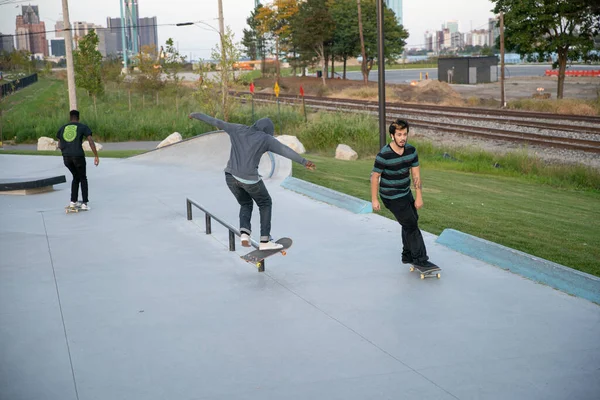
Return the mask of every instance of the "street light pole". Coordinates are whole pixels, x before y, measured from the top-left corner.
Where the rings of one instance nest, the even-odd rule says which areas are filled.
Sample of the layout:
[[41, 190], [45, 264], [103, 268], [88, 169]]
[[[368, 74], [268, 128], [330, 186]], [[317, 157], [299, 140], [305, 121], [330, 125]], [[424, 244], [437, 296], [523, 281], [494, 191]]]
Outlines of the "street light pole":
[[62, 0], [63, 18], [63, 25], [65, 37], [66, 62], [67, 66], [67, 76], [68, 90], [70, 110], [77, 110], [77, 103], [73, 57], [72, 34], [68, 8], [68, 0]]
[[384, 20], [384, 15], [383, 0], [377, 0], [377, 19], [378, 41], [378, 67], [379, 101], [379, 122], [380, 144], [380, 148], [384, 147], [387, 141], [386, 126], [386, 115], [385, 92], [385, 76], [384, 41], [384, 28], [383, 24]]
[[[221, 76], [222, 98], [222, 103], [223, 113], [226, 114], [227, 84], [227, 74], [228, 72], [226, 66], [225, 37], [222, 0], [218, 0], [218, 10], [219, 28], [221, 47], [221, 70], [222, 68]], [[227, 115], [224, 115], [224, 118], [227, 119]]]

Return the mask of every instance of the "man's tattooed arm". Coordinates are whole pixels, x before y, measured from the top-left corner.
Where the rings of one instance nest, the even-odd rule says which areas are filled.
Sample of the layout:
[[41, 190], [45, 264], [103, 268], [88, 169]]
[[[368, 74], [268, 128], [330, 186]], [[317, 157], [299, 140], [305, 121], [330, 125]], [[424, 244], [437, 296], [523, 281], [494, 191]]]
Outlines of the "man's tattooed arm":
[[414, 185], [415, 189], [420, 190], [422, 189], [422, 184], [421, 180], [419, 176], [416, 176], [414, 179]]

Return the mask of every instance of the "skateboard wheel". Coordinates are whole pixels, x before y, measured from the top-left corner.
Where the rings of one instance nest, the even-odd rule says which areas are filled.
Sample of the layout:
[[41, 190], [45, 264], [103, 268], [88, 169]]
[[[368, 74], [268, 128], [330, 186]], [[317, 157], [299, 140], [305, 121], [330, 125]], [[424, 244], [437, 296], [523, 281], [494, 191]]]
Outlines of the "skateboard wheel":
[[259, 268], [260, 268], [261, 264], [259, 261], [257, 264], [256, 262], [256, 267]]
[[439, 273], [436, 275], [439, 280], [441, 278], [441, 274]]
[[412, 265], [410, 268], [410, 272], [413, 272], [415, 269]]
[[421, 274], [421, 278], [422, 280], [425, 279], [425, 275], [423, 274]]
[[281, 252], [284, 257], [287, 253], [286, 252], [286, 251], [283, 251]]

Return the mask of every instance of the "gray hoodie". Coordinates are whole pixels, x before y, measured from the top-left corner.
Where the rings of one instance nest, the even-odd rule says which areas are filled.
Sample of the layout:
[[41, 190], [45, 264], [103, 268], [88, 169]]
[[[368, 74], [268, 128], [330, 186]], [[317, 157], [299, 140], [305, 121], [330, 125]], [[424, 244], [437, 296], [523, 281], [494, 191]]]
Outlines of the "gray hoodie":
[[289, 147], [281, 143], [273, 136], [274, 132], [274, 123], [268, 118], [263, 118], [259, 120], [251, 126], [239, 124], [228, 123], [201, 113], [192, 113], [189, 117], [203, 121], [224, 131], [229, 135], [231, 143], [230, 157], [226, 167], [225, 171], [237, 177], [248, 180], [256, 180], [260, 179], [258, 172], [258, 165], [263, 154], [268, 151], [275, 153], [306, 166], [307, 160], [302, 157]]

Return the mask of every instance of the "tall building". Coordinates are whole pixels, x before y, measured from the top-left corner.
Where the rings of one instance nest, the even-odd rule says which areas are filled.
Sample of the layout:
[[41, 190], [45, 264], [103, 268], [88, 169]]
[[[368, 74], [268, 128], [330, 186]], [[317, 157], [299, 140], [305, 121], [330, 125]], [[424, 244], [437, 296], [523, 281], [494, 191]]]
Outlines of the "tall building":
[[402, 4], [402, 0], [385, 0], [385, 3], [387, 7], [394, 11], [397, 20], [399, 24], [403, 24], [403, 15]]
[[75, 44], [76, 49], [80, 40], [89, 33], [93, 29], [98, 35], [100, 30], [104, 29], [103, 27], [95, 24], [82, 21], [76, 21], [72, 23], [72, 37]]
[[107, 17], [107, 27], [110, 33], [116, 35], [116, 54], [122, 55], [123, 49], [122, 31], [121, 18], [113, 18]]
[[499, 26], [497, 26], [499, 19], [497, 18], [489, 18], [488, 21], [488, 43], [490, 47], [494, 47], [496, 43], [496, 40], [499, 36]]
[[17, 46], [17, 50], [25, 50], [42, 57], [48, 57], [48, 43], [46, 39], [45, 26], [44, 22], [40, 21], [38, 6], [26, 5], [28, 6], [22, 6], [22, 15], [16, 16], [16, 24]]
[[[150, 45], [158, 51], [158, 40], [157, 17], [141, 18], [139, 12], [138, 0], [120, 0], [121, 6], [121, 18], [107, 18], [107, 25], [109, 33], [116, 34], [116, 49], [115, 53], [123, 57], [125, 66], [128, 64], [128, 60], [138, 54], [142, 47]], [[112, 54], [109, 50], [111, 46], [107, 44], [107, 53]], [[112, 42], [112, 39], [107, 39], [107, 43]]]
[[0, 52], [6, 52], [10, 53], [14, 51], [15, 48], [14, 43], [14, 36], [12, 35], [4, 35], [0, 32]]
[[472, 45], [475, 46], [479, 46], [483, 47], [484, 46], [489, 45], [488, 40], [488, 31], [484, 29], [480, 29], [482, 30], [474, 30], [471, 32], [472, 40]]
[[436, 40], [435, 33], [436, 32], [426, 31], [424, 35], [424, 40], [425, 46], [424, 46], [427, 51], [433, 51], [435, 50], [434, 45], [434, 41]]
[[451, 34], [458, 32], [459, 32], [459, 22], [456, 20], [450, 20], [446, 22], [446, 28], [450, 31], [450, 35]]
[[52, 39], [51, 42], [51, 52], [52, 56], [57, 57], [64, 57], [66, 56], [66, 52], [65, 39], [63, 38], [58, 38], [56, 39]]
[[139, 18], [139, 46], [140, 50], [143, 46], [153, 46], [158, 51], [158, 44], [157, 21], [157, 17], [152, 17], [150, 18]]

